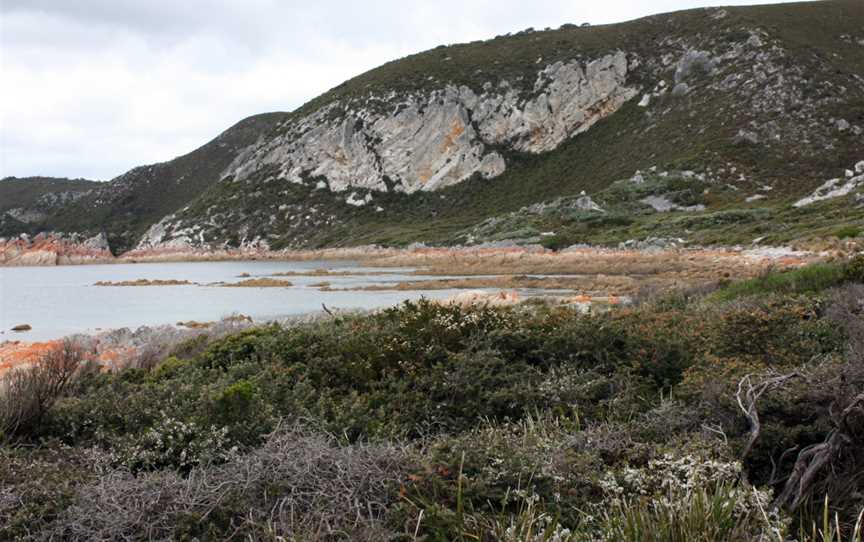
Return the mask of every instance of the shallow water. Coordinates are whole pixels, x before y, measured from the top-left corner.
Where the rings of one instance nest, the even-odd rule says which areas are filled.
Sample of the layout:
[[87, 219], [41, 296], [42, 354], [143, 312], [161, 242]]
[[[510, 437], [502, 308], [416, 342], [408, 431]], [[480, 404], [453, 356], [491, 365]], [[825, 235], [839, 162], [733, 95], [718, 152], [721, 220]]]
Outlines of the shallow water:
[[[256, 321], [320, 311], [323, 302], [330, 309], [371, 309], [395, 304], [408, 299], [449, 297], [454, 290], [373, 292], [356, 291], [342, 292], [322, 292], [309, 285], [328, 281], [334, 289], [397, 281], [420, 280], [428, 277], [409, 275], [410, 269], [382, 269], [364, 268], [353, 262], [309, 261], [305, 262], [233, 261], [220, 262], [124, 264], [49, 267], [0, 268], [0, 342], [7, 340], [35, 341], [52, 339], [76, 333], [91, 333], [107, 329], [172, 324], [182, 320], [211, 321], [237, 313], [250, 316]], [[251, 277], [268, 276], [279, 272], [326, 270], [387, 273], [380, 275], [283, 277], [294, 284], [289, 288], [233, 288], [194, 285], [129, 287], [93, 286], [98, 281], [119, 281], [140, 279], [161, 280], [184, 280], [198, 283], [237, 282], [245, 280], [237, 276], [247, 272]], [[32, 325], [32, 332], [12, 333], [10, 328], [20, 324]]]

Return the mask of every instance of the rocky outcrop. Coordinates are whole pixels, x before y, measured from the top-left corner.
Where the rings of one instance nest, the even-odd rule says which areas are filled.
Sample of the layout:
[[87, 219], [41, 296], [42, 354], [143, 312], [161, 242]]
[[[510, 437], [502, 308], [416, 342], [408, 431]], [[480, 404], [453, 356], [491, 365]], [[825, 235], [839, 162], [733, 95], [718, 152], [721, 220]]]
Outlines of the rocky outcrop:
[[837, 178], [828, 180], [814, 191], [813, 193], [795, 202], [792, 206], [800, 208], [817, 202], [835, 198], [847, 195], [851, 193], [864, 185], [864, 161], [860, 161], [854, 166], [854, 170], [846, 170], [845, 179]]
[[0, 266], [43, 266], [100, 263], [105, 263], [115, 260], [109, 249], [105, 236], [101, 234], [91, 238], [86, 238], [76, 234], [67, 235], [51, 233], [38, 235], [32, 238], [25, 235], [12, 239], [0, 239]]
[[613, 113], [639, 92], [626, 82], [630, 66], [627, 55], [620, 51], [589, 61], [557, 62], [540, 70], [529, 96], [505, 81], [494, 87], [488, 83], [480, 94], [465, 86], [449, 86], [435, 91], [400, 96], [368, 97], [361, 103], [335, 102], [304, 117], [287, 127], [282, 134], [243, 153], [226, 171], [226, 175], [240, 180], [275, 167], [276, 177], [298, 183], [323, 181], [330, 190], [337, 192], [360, 188], [379, 191], [395, 190], [408, 193], [434, 190], [461, 182], [475, 175], [493, 179], [506, 170], [505, 158], [493, 148], [503, 147], [522, 152], [539, 153], [553, 150], [569, 137], [587, 130], [598, 121]]

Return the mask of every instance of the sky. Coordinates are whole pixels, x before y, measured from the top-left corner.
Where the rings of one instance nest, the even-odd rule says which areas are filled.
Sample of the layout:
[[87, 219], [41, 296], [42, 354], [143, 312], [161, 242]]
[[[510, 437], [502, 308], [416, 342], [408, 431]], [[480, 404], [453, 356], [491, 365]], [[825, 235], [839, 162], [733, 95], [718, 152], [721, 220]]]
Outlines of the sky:
[[362, 1], [295, 0], [0, 0], [0, 177], [38, 175], [107, 180], [139, 165], [169, 160], [196, 149], [242, 118], [267, 111], [290, 111], [345, 80], [388, 61], [441, 45], [484, 39], [530, 27], [540, 29], [570, 23], [606, 24], [674, 10], [722, 4], [778, 3], [789, 0], [531, 0], [366, 0]]

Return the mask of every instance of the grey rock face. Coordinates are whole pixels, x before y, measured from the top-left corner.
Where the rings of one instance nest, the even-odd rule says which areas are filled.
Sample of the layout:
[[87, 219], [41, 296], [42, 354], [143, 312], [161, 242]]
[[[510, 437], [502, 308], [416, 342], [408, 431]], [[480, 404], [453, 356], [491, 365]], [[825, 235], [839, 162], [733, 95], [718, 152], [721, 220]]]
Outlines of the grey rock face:
[[522, 152], [538, 153], [552, 150], [570, 137], [587, 130], [595, 123], [611, 114], [636, 95], [639, 89], [627, 87], [628, 61], [626, 54], [620, 51], [589, 62], [554, 63], [539, 72], [530, 97], [524, 96], [505, 83], [494, 89], [490, 85], [479, 95], [467, 87], [448, 86], [439, 90], [405, 96], [368, 97], [364, 103], [333, 103], [297, 121], [282, 134], [245, 152], [226, 170], [225, 175], [243, 179], [266, 167], [278, 167], [277, 177], [299, 183], [312, 179], [325, 182], [332, 191], [342, 191], [358, 188], [387, 192], [389, 179], [394, 190], [410, 193], [421, 190], [430, 191], [461, 182], [476, 174], [486, 178], [495, 178], [506, 170], [505, 158], [488, 147], [500, 145]]
[[84, 246], [91, 249], [108, 250], [110, 249], [108, 241], [106, 236], [104, 232], [103, 232], [85, 240], [82, 244]]

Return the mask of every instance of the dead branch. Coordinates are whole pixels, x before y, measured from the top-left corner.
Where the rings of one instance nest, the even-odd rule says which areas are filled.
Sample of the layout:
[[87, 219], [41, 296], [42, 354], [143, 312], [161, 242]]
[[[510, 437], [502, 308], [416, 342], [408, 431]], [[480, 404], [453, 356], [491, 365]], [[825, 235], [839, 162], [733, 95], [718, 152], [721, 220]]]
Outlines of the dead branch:
[[860, 409], [864, 411], [864, 392], [855, 397], [834, 420], [835, 426], [828, 434], [825, 440], [821, 443], [811, 445], [802, 449], [797, 458], [791, 474], [783, 489], [774, 502], [775, 507], [784, 506], [793, 511], [797, 509], [810, 493], [816, 481], [819, 474], [825, 466], [831, 464], [848, 448], [855, 445], [855, 440], [852, 434], [853, 430], [849, 424], [849, 418], [853, 412]]
[[794, 378], [804, 377], [799, 371], [766, 379], [755, 386], [752, 381], [752, 375], [748, 374], [739, 382], [736, 397], [739, 407], [750, 423], [750, 436], [741, 455], [742, 462], [748, 456], [761, 432], [761, 423], [758, 415], [757, 404], [758, 400], [765, 392], [782, 387], [785, 383]]

